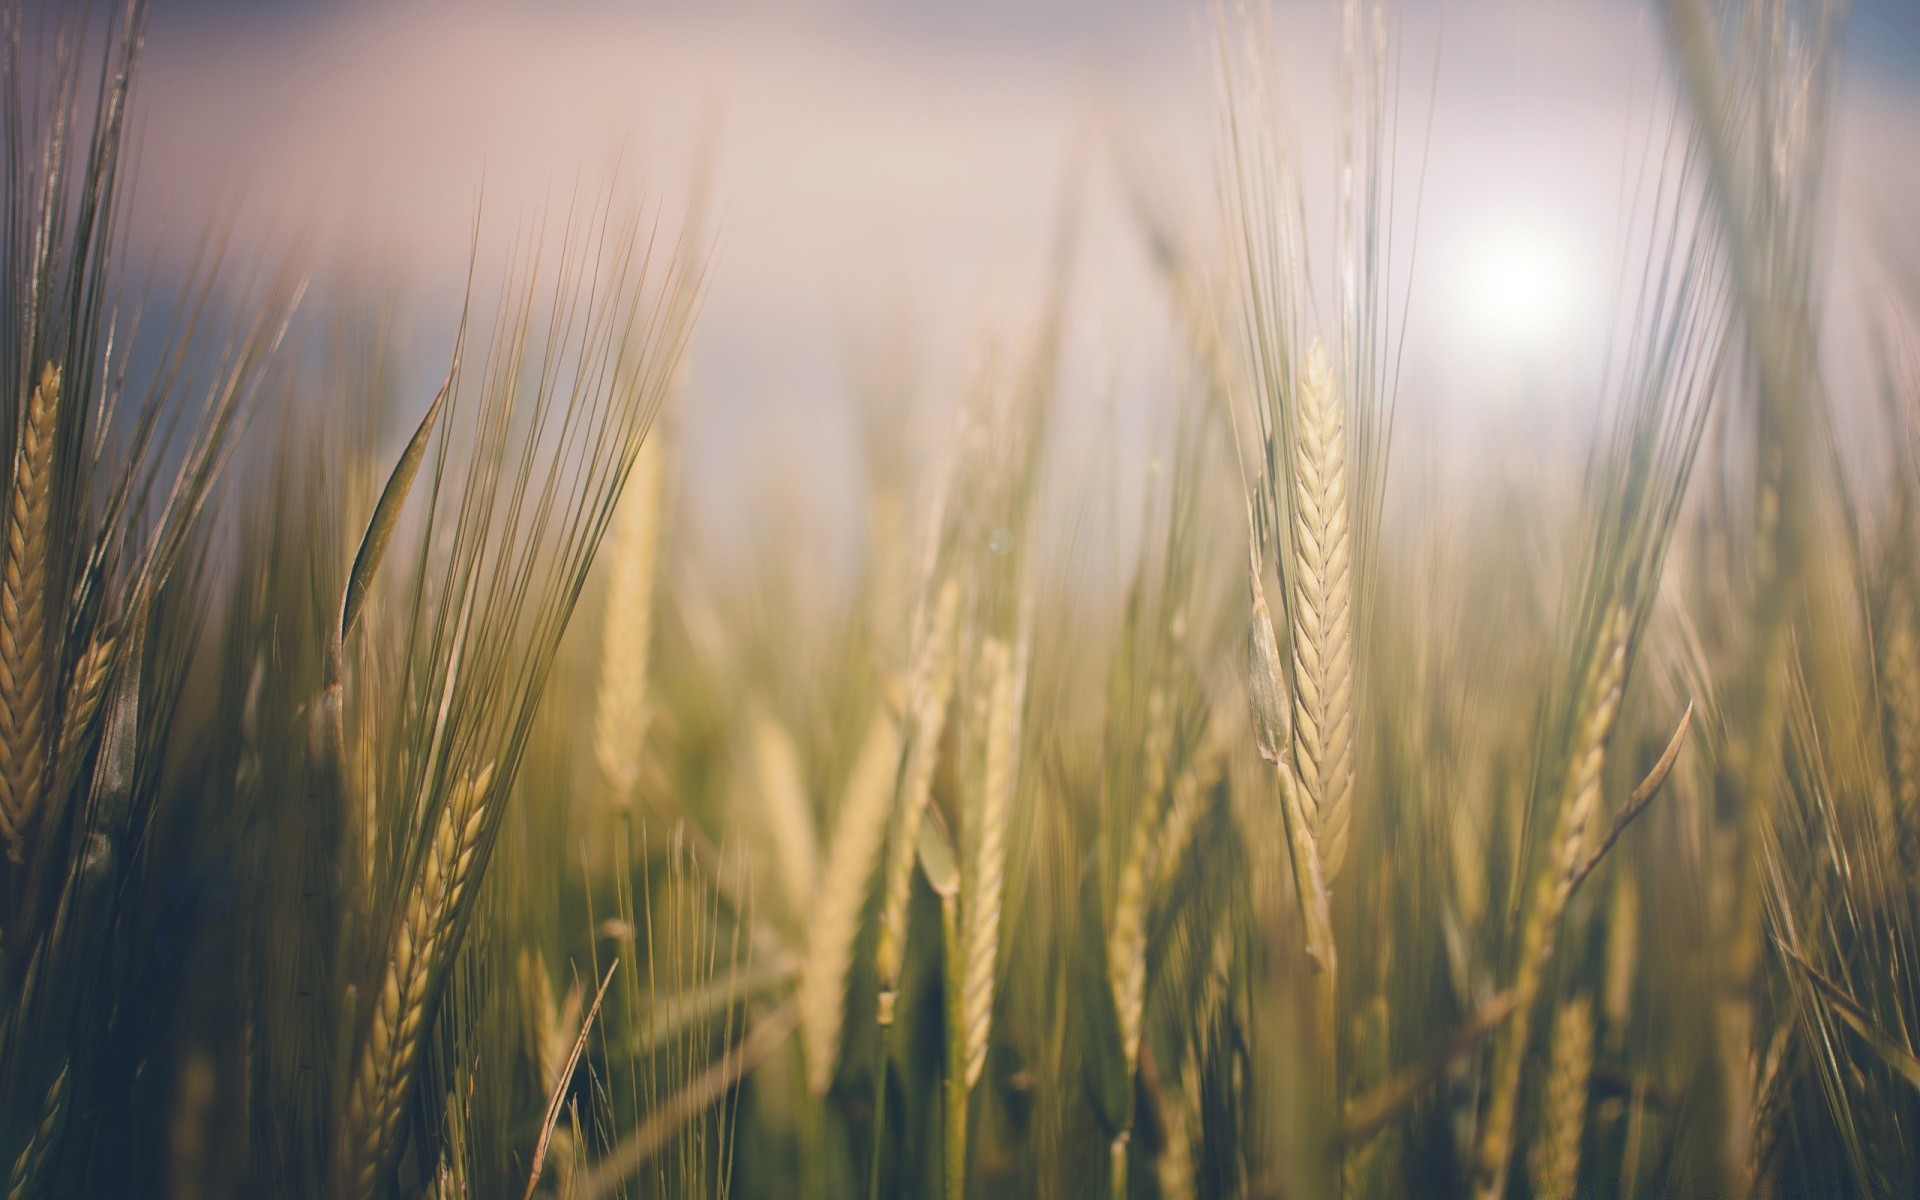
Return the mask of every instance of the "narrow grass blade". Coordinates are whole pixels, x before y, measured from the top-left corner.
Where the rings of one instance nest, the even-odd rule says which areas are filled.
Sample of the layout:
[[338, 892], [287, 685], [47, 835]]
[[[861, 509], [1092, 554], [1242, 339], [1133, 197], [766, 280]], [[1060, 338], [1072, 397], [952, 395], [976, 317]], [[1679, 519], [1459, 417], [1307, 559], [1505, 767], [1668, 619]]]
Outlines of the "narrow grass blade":
[[584, 1018], [566, 1063], [556, 1077], [543, 1119], [523, 1200], [532, 1200], [541, 1177], [552, 1135], [572, 1079], [608, 988], [619, 963], [617, 957], [610, 965]]
[[342, 642], [350, 635], [364, 606], [366, 595], [398, 523], [399, 516], [425, 455], [426, 448], [452, 386], [457, 364], [457, 355], [455, 365], [419, 424], [385, 484], [353, 561], [342, 602], [337, 639]]
[[1574, 873], [1569, 889], [1570, 895], [1597, 866], [1626, 829], [1650, 804], [1657, 795], [1675, 764], [1690, 727], [1695, 705], [1690, 701], [1671, 739], [1659, 758], [1630, 796], [1600, 841]]
[[1783, 954], [1803, 972], [1823, 999], [1846, 1024], [1910, 1086], [1920, 1092], [1920, 1059], [1881, 1028], [1867, 1011], [1842, 988], [1784, 942], [1776, 942]]

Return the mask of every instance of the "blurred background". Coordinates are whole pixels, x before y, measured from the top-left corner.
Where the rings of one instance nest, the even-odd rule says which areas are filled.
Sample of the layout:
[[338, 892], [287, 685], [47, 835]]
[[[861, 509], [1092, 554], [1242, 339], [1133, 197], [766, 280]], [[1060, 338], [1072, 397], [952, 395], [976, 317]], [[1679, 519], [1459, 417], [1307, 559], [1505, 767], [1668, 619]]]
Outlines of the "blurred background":
[[[1201, 248], [1214, 243], [1215, 12], [1196, 0], [1054, 1], [827, 0], [773, 3], [176, 0], [156, 6], [145, 63], [138, 248], [177, 271], [215, 213], [231, 220], [241, 243], [295, 226], [308, 232], [322, 276], [401, 315], [423, 402], [444, 362], [471, 260], [487, 266], [616, 176], [623, 191], [672, 210], [703, 194], [716, 253], [677, 416], [693, 525], [722, 546], [753, 526], [772, 493], [804, 495], [826, 529], [857, 526], [857, 393], [877, 375], [904, 380], [918, 407], [940, 413], [997, 329], [1016, 330], [1040, 302], [1062, 211], [1078, 213], [1062, 403], [1068, 475], [1151, 468], [1153, 415], [1183, 384], [1177, 327], [1154, 280], [1134, 205], [1148, 196]], [[1617, 0], [1407, 0], [1401, 37], [1393, 227], [1406, 324], [1398, 438], [1427, 444], [1440, 464], [1497, 425], [1499, 455], [1528, 455], [1538, 446], [1515, 432], [1579, 436], [1607, 356], [1615, 276], [1632, 265], [1632, 182], [1658, 169], [1671, 109], [1656, 6]], [[1833, 182], [1831, 337], [1860, 335], [1855, 299], [1886, 287], [1885, 265], [1920, 254], [1920, 226], [1900, 219], [1920, 197], [1920, 164], [1909, 149], [1920, 122], [1920, 5], [1866, 0], [1852, 11]], [[1329, 4], [1279, 4], [1289, 118], [1310, 182], [1331, 177], [1335, 46]]]

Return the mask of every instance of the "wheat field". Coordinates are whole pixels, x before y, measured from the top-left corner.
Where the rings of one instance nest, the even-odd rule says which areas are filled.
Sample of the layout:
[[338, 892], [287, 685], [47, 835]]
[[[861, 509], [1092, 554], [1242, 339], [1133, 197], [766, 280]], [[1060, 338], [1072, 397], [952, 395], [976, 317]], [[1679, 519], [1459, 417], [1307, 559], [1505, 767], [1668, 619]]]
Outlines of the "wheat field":
[[[5, 216], [0, 235], [0, 1164], [7, 1196], [229, 1198], [989, 1197], [1898, 1196], [1920, 1187], [1920, 270], [1890, 261], [1859, 361], [1839, 363], [1826, 332], [1834, 110], [1847, 14], [1836, 0], [1665, 0], [1647, 9], [1665, 51], [1646, 161], [1624, 164], [1638, 225], [1591, 426], [1568, 458], [1438, 472], [1399, 414], [1410, 287], [1445, 297], [1460, 281], [1420, 269], [1404, 207], [1421, 90], [1392, 0], [1326, 0], [1338, 63], [1329, 164], [1299, 149], [1279, 10], [1213, 7], [1197, 28], [1213, 67], [1210, 205], [1179, 213], [1135, 173], [1124, 201], [1180, 358], [1149, 425], [1151, 468], [1130, 494], [1080, 485], [1060, 396], [1080, 217], [1070, 190], [1031, 314], [994, 325], [929, 457], [914, 450], [920, 391], [877, 364], [863, 379], [858, 561], [841, 579], [806, 521], [770, 522], [741, 553], [707, 554], [687, 513], [686, 356], [722, 257], [712, 216], [580, 186], [535, 237], [474, 268], [426, 393], [408, 383], [390, 309], [313, 286], [316, 248], [296, 233], [254, 252], [213, 217], [185, 273], [144, 275], [127, 239], [138, 156], [145, 5], [7, 2], [4, 11]], [[1121, 505], [1138, 531], [1110, 562], [1085, 545]]]

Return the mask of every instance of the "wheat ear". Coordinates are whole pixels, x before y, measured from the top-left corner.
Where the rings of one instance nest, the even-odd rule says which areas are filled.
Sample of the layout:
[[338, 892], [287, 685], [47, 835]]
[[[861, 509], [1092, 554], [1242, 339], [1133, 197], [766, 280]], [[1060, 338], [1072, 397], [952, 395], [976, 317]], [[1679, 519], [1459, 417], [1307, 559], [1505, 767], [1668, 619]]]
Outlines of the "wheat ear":
[[895, 719], [884, 710], [874, 716], [852, 768], [828, 846], [827, 861], [808, 927], [808, 948], [799, 990], [799, 1005], [808, 1084], [814, 1096], [824, 1096], [832, 1082], [844, 1025], [847, 977], [875, 863], [886, 837], [887, 819], [899, 765], [900, 735]]
[[1204, 1110], [1200, 1087], [1198, 1045], [1189, 1045], [1187, 1052], [1181, 1055], [1178, 1072], [1179, 1094], [1161, 1109], [1162, 1145], [1155, 1164], [1160, 1193], [1167, 1200], [1193, 1200], [1198, 1194], [1198, 1179], [1196, 1163], [1196, 1142]]
[[1915, 612], [1910, 592], [1904, 583], [1897, 583], [1889, 600], [1881, 641], [1881, 692], [1899, 848], [1910, 864], [1919, 859], [1920, 841], [1920, 645], [1916, 644], [1914, 628]]
[[817, 839], [812, 809], [808, 799], [798, 746], [786, 728], [767, 712], [756, 709], [750, 719], [750, 734], [756, 786], [776, 871], [789, 912], [796, 922], [805, 922], [813, 902], [818, 865]]
[[1130, 831], [1116, 886], [1114, 903], [1107, 932], [1107, 955], [1108, 971], [1128, 1074], [1132, 1075], [1137, 1066], [1144, 1009], [1148, 905], [1148, 882], [1152, 876], [1157, 814], [1152, 803], [1143, 803]]
[[49, 364], [31, 394], [18, 437], [5, 518], [4, 567], [0, 569], [0, 754], [0, 831], [12, 861], [22, 861], [27, 829], [34, 817], [41, 790], [47, 737], [46, 638], [47, 560], [51, 503], [51, 469], [61, 378], [58, 369]]
[[1323, 347], [1316, 341], [1308, 352], [1297, 397], [1292, 443], [1293, 565], [1291, 599], [1296, 771], [1311, 813], [1325, 881], [1330, 884], [1340, 870], [1346, 850], [1354, 772], [1354, 658], [1351, 549], [1345, 417], [1337, 383]]
[[1551, 1065], [1544, 1113], [1543, 1138], [1534, 1146], [1530, 1165], [1535, 1200], [1572, 1200], [1577, 1179], [1594, 1054], [1594, 1021], [1591, 1000], [1583, 995], [1564, 1004], [1556, 1015], [1550, 1051]]
[[491, 765], [458, 785], [440, 813], [428, 851], [407, 894], [389, 949], [370, 1024], [350, 1082], [345, 1131], [346, 1183], [349, 1194], [365, 1200], [376, 1193], [379, 1176], [391, 1154], [423, 1034], [428, 990], [463, 899], [488, 805]]
[[1200, 823], [1210, 805], [1212, 792], [1220, 782], [1222, 765], [1217, 748], [1203, 744], [1199, 756], [1185, 764], [1173, 783], [1158, 838], [1154, 890], [1157, 898], [1168, 894], [1191, 846]]
[[1514, 986], [1516, 1008], [1496, 1045], [1489, 1101], [1476, 1152], [1475, 1194], [1481, 1200], [1496, 1200], [1504, 1193], [1523, 1061], [1529, 1039], [1531, 1011], [1553, 953], [1560, 921], [1583, 857], [1588, 832], [1598, 812], [1605, 755], [1621, 699], [1631, 619], [1624, 606], [1615, 601], [1603, 621], [1595, 658], [1587, 671], [1547, 862], [1535, 881], [1531, 903], [1526, 913]]
[[86, 736], [104, 693], [106, 680], [112, 666], [116, 642], [110, 633], [95, 638], [75, 667], [67, 687], [56, 759], [62, 775], [77, 768]]
[[596, 699], [593, 747], [598, 764], [613, 790], [615, 805], [623, 808], [630, 804], [640, 773], [640, 755], [649, 715], [647, 706], [652, 639], [654, 587], [660, 535], [665, 456], [657, 432], [643, 441], [616, 512], [609, 549], [610, 567], [602, 641], [602, 654]]
[[41, 1108], [41, 1118], [12, 1164], [8, 1190], [8, 1200], [28, 1200], [41, 1194], [40, 1184], [66, 1116], [69, 1075], [69, 1069], [64, 1065], [44, 1095]]
[[973, 862], [967, 889], [963, 894], [965, 927], [964, 1014], [966, 1047], [965, 1078], [968, 1089], [976, 1084], [984, 1068], [990, 1029], [1004, 892], [1008, 825], [1018, 780], [1027, 651], [1023, 647], [1017, 658], [1004, 642], [989, 637], [981, 648], [982, 671], [989, 693], [984, 770], [973, 830]]
[[1330, 1053], [1334, 1046], [1334, 1001], [1338, 960], [1332, 930], [1329, 896], [1320, 868], [1321, 859], [1308, 811], [1292, 765], [1290, 711], [1279, 652], [1257, 560], [1249, 559], [1251, 606], [1248, 646], [1248, 681], [1257, 746], [1263, 758], [1275, 769], [1281, 792], [1281, 817], [1303, 918], [1307, 951], [1321, 977], [1318, 1003], [1321, 1046]]
[[909, 696], [912, 730], [899, 785], [885, 875], [881, 921], [875, 948], [875, 960], [881, 988], [879, 1018], [882, 1024], [891, 1024], [893, 1000], [902, 967], [913, 866], [954, 681], [960, 595], [958, 581], [948, 580], [941, 589], [922, 642]]
[[1622, 1046], [1631, 1012], [1637, 962], [1639, 911], [1637, 887], [1630, 872], [1623, 870], [1616, 877], [1609, 916], [1604, 956], [1603, 1013], [1608, 1047], [1617, 1052]]

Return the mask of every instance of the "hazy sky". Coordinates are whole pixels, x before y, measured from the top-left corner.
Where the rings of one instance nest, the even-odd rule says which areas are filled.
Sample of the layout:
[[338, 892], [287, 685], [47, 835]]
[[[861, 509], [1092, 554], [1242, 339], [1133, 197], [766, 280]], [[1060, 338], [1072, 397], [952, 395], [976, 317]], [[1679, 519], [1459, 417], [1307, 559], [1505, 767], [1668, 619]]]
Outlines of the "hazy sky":
[[[1064, 182], [1084, 167], [1086, 206], [1069, 377], [1073, 403], [1093, 414], [1165, 401], [1177, 379], [1175, 344], [1111, 170], [1117, 145], [1144, 164], [1157, 189], [1202, 228], [1212, 212], [1213, 90], [1206, 4], [1163, 0], [1032, 0], [651, 4], [160, 0], [144, 65], [144, 196], [166, 201], [176, 235], [194, 232], [190, 216], [229, 194], [312, 221], [327, 259], [357, 277], [390, 280], [430, 320], [459, 297], [482, 180], [493, 229], [621, 163], [624, 177], [656, 194], [682, 195], [699, 162], [709, 163], [720, 218], [717, 269], [692, 352], [684, 424], [706, 504], [750, 494], [775, 448], [834, 505], [850, 496], [847, 377], [860, 348], [911, 340], [932, 394], [951, 397], [982, 334], [1033, 300]], [[1661, 106], [1657, 10], [1626, 0], [1409, 0], [1402, 21], [1401, 196], [1410, 233], [1413, 196], [1422, 202], [1406, 361], [1411, 410], [1507, 419], [1515, 398], [1577, 390], [1601, 352], [1624, 174], [1640, 167]], [[1911, 259], [1920, 52], [1920, 4], [1871, 0], [1855, 6], [1838, 173], [1838, 243]], [[1309, 188], [1326, 184], [1331, 1], [1276, 5]]]

